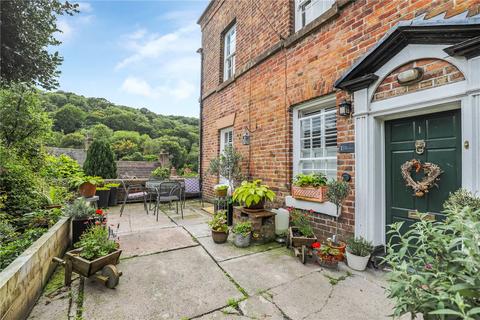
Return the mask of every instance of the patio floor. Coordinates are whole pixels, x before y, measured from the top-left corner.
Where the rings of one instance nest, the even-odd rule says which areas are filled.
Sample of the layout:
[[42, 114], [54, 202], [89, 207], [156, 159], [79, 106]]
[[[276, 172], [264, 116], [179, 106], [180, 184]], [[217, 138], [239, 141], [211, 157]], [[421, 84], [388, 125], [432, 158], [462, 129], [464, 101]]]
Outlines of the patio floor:
[[116, 290], [108, 289], [93, 280], [76, 278], [71, 288], [60, 287], [63, 268], [58, 268], [55, 275], [32, 311], [28, 319], [233, 319], [369, 319], [387, 319], [392, 310], [392, 303], [385, 297], [383, 273], [371, 271], [361, 273], [353, 272], [343, 264], [338, 272], [323, 269], [312, 263], [302, 264], [286, 248], [274, 243], [241, 249], [237, 248], [230, 242], [220, 245], [213, 243], [206, 222], [210, 217], [196, 201], [188, 201], [183, 220], [165, 205], [157, 223], [152, 214], [146, 215], [141, 204], [128, 205], [123, 216], [119, 218], [119, 206], [109, 211], [109, 223], [120, 224], [119, 233], [121, 247], [123, 251], [119, 269], [124, 273]]

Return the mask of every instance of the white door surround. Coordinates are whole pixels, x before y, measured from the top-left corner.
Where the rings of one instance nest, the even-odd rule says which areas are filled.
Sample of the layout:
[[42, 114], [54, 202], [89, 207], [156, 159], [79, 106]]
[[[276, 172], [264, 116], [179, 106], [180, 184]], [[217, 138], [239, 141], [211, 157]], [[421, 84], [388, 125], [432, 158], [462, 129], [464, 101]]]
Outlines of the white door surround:
[[[354, 92], [355, 146], [356, 173], [355, 182], [355, 235], [363, 237], [371, 241], [376, 245], [385, 244], [385, 221], [386, 213], [385, 190], [385, 153], [384, 122], [388, 120], [438, 112], [461, 108], [462, 137], [462, 146], [464, 141], [469, 141], [469, 149], [463, 148], [462, 155], [462, 187], [475, 192], [480, 192], [480, 73], [480, 57], [468, 60], [462, 57], [450, 57], [443, 50], [448, 45], [410, 44], [404, 48], [390, 60], [374, 73], [379, 77], [375, 82], [368, 87]], [[373, 95], [377, 87], [385, 77], [398, 67], [412, 61], [426, 58], [435, 58], [445, 60], [457, 67], [464, 75], [466, 80], [430, 89], [412, 93], [380, 101], [372, 102]]]

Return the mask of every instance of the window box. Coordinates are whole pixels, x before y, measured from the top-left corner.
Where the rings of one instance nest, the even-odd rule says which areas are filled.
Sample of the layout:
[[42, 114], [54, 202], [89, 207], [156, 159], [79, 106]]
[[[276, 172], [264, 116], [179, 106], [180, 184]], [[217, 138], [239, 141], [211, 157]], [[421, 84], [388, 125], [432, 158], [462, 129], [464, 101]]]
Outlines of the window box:
[[326, 201], [327, 199], [326, 195], [327, 191], [327, 187], [326, 186], [318, 187], [319, 188], [311, 187], [301, 187], [293, 185], [291, 191], [292, 195], [295, 199], [299, 199], [308, 201], [317, 202], [321, 203]]

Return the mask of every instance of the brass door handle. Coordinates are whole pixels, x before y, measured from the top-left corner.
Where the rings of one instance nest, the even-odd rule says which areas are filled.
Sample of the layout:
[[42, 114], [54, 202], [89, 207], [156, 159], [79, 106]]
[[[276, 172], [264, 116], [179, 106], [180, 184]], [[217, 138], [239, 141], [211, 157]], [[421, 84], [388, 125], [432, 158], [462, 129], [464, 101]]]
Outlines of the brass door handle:
[[[419, 214], [417, 210], [409, 210], [408, 213], [408, 218], [412, 219], [419, 220], [421, 219], [421, 215]], [[431, 213], [427, 213], [423, 215], [424, 219], [428, 221], [435, 221], [435, 215]]]

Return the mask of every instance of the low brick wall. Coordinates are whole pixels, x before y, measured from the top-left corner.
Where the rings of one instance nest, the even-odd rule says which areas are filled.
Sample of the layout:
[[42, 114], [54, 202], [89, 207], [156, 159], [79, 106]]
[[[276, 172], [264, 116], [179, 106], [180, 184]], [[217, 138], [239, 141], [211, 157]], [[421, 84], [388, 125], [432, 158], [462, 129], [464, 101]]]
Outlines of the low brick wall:
[[160, 162], [136, 161], [125, 161], [117, 161], [117, 174], [119, 178], [125, 177], [146, 178], [150, 177], [152, 171], [161, 165]]
[[70, 227], [69, 218], [63, 217], [58, 222], [36, 241], [20, 256], [15, 260], [5, 269], [0, 274], [0, 320], [15, 319], [25, 319], [34, 305], [42, 291], [56, 265], [51, 262], [53, 257], [58, 256], [62, 256], [69, 244], [69, 237]]

